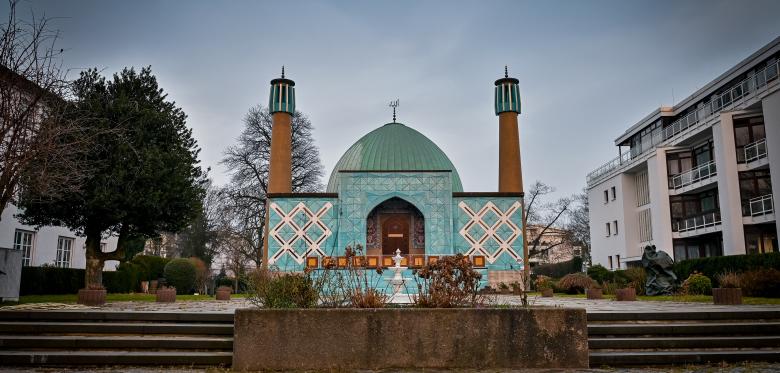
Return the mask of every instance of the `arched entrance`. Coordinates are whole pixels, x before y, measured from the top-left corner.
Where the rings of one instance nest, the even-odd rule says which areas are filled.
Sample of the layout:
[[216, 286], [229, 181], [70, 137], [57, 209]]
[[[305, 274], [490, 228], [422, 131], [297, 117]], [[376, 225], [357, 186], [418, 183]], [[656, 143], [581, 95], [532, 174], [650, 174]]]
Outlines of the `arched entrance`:
[[425, 254], [425, 227], [423, 215], [415, 206], [399, 198], [395, 197], [382, 202], [370, 212], [367, 218], [367, 235], [366, 255], [393, 255], [398, 248], [403, 255], [414, 254]]

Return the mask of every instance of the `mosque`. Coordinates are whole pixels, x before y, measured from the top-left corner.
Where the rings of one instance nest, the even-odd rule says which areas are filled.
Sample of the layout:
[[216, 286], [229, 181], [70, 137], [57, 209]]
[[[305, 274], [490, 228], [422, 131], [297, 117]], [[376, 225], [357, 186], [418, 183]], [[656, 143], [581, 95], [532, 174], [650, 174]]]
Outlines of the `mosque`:
[[371, 268], [392, 266], [395, 253], [399, 249], [403, 257], [402, 266], [409, 268], [406, 277], [411, 277], [411, 270], [444, 257], [460, 253], [468, 257], [483, 276], [483, 285], [497, 286], [501, 283], [521, 282], [524, 268], [523, 196], [518, 120], [520, 105], [518, 80], [506, 75], [495, 81], [495, 113], [499, 119], [499, 180], [497, 192], [465, 192], [457, 170], [446, 154], [431, 140], [410, 126], [394, 121], [383, 125], [360, 138], [342, 156], [331, 173], [325, 193], [292, 193], [291, 121], [295, 108], [295, 82], [284, 77], [271, 80], [269, 107], [272, 117], [271, 155], [268, 194], [268, 218], [264, 246], [265, 263], [283, 271], [317, 270], [328, 263], [346, 267], [345, 247], [362, 246], [365, 257], [359, 265]]

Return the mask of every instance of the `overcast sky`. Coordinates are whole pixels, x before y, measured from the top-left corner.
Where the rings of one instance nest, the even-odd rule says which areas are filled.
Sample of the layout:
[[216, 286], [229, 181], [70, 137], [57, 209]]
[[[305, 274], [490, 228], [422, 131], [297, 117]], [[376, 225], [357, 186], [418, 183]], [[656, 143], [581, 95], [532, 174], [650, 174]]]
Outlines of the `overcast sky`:
[[81, 68], [96, 67], [110, 75], [126, 66], [151, 66], [161, 85], [189, 116], [188, 121], [202, 150], [201, 159], [219, 185], [229, 180], [218, 160], [243, 129], [242, 118], [252, 105], [267, 104], [269, 81], [279, 76], [281, 64], [286, 66], [287, 76], [296, 81], [297, 108], [310, 116], [325, 169], [324, 183], [341, 154], [359, 137], [392, 119], [388, 101], [400, 99], [399, 120], [428, 136], [447, 153], [459, 171], [466, 191], [497, 191], [497, 120], [493, 112], [493, 80], [502, 76], [505, 63], [511, 75], [519, 79], [523, 108], [520, 118], [523, 171], [526, 185], [538, 179], [557, 187], [560, 194], [578, 193], [585, 185], [585, 174], [618, 154], [613, 139], [657, 107], [684, 98], [780, 34], [780, 1], [480, 1], [466, 2], [444, 1], [220, 1], [23, 1], [17, 10], [27, 16], [31, 10], [55, 19], [54, 26], [61, 31], [60, 47], [66, 49], [63, 62], [74, 78]]

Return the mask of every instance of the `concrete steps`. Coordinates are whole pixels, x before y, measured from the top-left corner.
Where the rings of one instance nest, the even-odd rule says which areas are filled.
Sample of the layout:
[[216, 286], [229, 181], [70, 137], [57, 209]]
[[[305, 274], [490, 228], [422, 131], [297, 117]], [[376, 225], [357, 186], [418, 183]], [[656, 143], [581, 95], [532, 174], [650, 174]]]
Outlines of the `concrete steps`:
[[26, 365], [46, 366], [53, 365], [163, 365], [230, 366], [232, 359], [233, 337], [233, 315], [225, 313], [102, 312], [95, 311], [0, 311], [0, 360], [3, 366]]
[[608, 366], [657, 365], [754, 361], [780, 361], [780, 309], [776, 311], [729, 311], [642, 313], [588, 313], [588, 329], [591, 367]]

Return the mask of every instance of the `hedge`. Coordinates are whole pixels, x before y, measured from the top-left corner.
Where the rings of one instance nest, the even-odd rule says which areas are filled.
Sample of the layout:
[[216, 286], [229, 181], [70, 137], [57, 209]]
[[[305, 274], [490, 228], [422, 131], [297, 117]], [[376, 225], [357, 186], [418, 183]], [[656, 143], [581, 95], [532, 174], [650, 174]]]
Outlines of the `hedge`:
[[554, 278], [560, 278], [568, 274], [582, 272], [583, 259], [579, 257], [575, 257], [569, 261], [551, 264], [540, 265], [533, 268], [533, 273], [537, 275], [542, 275]]
[[[70, 294], [74, 294], [84, 287], [85, 269], [63, 268], [44, 266], [46, 267], [22, 267], [20, 295]], [[162, 278], [163, 269], [170, 259], [148, 256], [136, 256], [129, 262], [122, 263], [118, 266], [116, 271], [103, 271], [103, 284], [109, 293], [126, 293], [140, 291], [140, 281]]]
[[703, 274], [716, 282], [717, 275], [726, 272], [732, 272], [741, 273], [746, 271], [764, 268], [771, 268], [780, 270], [780, 253], [767, 253], [765, 254], [737, 255], [700, 258], [680, 261], [674, 264], [673, 270], [680, 282], [684, 281], [689, 275], [695, 271]]

